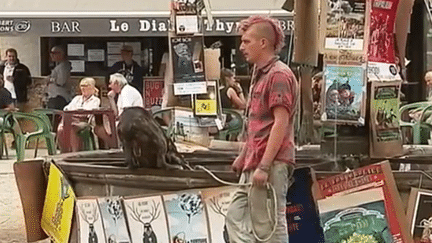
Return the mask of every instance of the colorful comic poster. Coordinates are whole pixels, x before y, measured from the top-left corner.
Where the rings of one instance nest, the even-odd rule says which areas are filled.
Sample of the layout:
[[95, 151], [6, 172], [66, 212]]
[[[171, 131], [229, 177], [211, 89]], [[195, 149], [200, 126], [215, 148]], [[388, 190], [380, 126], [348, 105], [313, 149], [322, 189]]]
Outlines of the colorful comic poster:
[[231, 242], [229, 240], [228, 234], [225, 223], [225, 219], [227, 214], [228, 208], [236, 191], [237, 187], [222, 187], [218, 188], [205, 189], [201, 191], [203, 200], [204, 200], [208, 217], [209, 229], [210, 234], [211, 242], [227, 243]]
[[399, 98], [401, 82], [400, 81], [388, 82], [380, 82], [374, 81], [371, 86], [371, 104], [370, 109], [371, 113], [370, 120], [371, 133], [370, 140], [370, 156], [373, 158], [386, 158], [398, 156], [403, 154], [403, 148], [402, 150], [403, 143], [399, 123]]
[[384, 202], [385, 199], [381, 187], [367, 190], [341, 196], [337, 196], [324, 199], [318, 201], [321, 223], [324, 232], [325, 242], [328, 243], [353, 242], [370, 242], [393, 243], [393, 238], [391, 234], [387, 220]]
[[189, 191], [185, 192], [180, 192], [176, 194], [163, 195], [167, 215], [168, 215], [169, 230], [172, 242], [186, 242], [207, 243], [209, 242], [206, 217], [204, 210], [204, 204], [198, 191]]
[[368, 62], [367, 67], [367, 76], [369, 81], [398, 81], [402, 80], [400, 75], [398, 72], [396, 64], [390, 63]]
[[175, 82], [192, 82], [203, 81], [205, 80], [204, 63], [203, 38], [202, 36], [187, 36], [183, 37], [171, 37], [171, 44], [173, 55], [173, 64], [174, 76]]
[[165, 212], [161, 196], [150, 197], [136, 198], [124, 199], [125, 210], [131, 235], [132, 243], [153, 242], [170, 243]]
[[76, 213], [78, 222], [79, 236], [79, 243], [100, 242], [106, 242], [105, 235], [103, 227], [102, 219], [99, 208], [98, 204], [97, 199], [78, 199], [76, 203]]
[[365, 87], [364, 76], [365, 70], [363, 66], [345, 65], [339, 65], [327, 64], [324, 71], [325, 85], [324, 112], [321, 118], [323, 121], [332, 120], [337, 122], [361, 124], [364, 125], [364, 101]]
[[69, 240], [70, 233], [75, 200], [75, 195], [73, 189], [60, 170], [52, 163], [50, 165], [47, 189], [46, 194], [42, 216], [41, 225], [43, 230], [56, 242], [63, 243], [67, 243]]
[[293, 174], [293, 182], [288, 191], [287, 196], [286, 213], [289, 237], [289, 242], [305, 242], [324, 243], [324, 237], [320, 222], [319, 216], [317, 210], [315, 201], [312, 192], [312, 186], [314, 182], [314, 173], [312, 168], [308, 167], [296, 168]]
[[427, 243], [431, 242], [432, 232], [432, 191], [416, 188], [412, 188], [410, 194], [407, 212], [407, 216], [410, 222], [410, 231], [413, 237], [415, 243]]
[[387, 221], [393, 238], [393, 242], [413, 243], [412, 239], [410, 235], [407, 220], [403, 206], [392, 172], [390, 165], [388, 161], [385, 161], [380, 163], [368, 165], [354, 170], [325, 178], [317, 181], [317, 190], [315, 194], [318, 200], [329, 197], [335, 197], [370, 189], [373, 188], [381, 188], [384, 194], [384, 202]]
[[324, 4], [326, 24], [324, 47], [327, 50], [339, 50], [364, 51], [366, 10], [367, 8], [366, 0], [327, 0], [327, 7]]
[[105, 234], [107, 242], [113, 242], [130, 243], [130, 240], [124, 212], [121, 201], [120, 197], [116, 196], [112, 197], [97, 198], [103, 222]]
[[370, 17], [370, 33], [368, 49], [368, 61], [374, 62], [395, 63], [395, 54], [394, 29], [396, 16], [399, 0], [372, 0], [371, 12]]

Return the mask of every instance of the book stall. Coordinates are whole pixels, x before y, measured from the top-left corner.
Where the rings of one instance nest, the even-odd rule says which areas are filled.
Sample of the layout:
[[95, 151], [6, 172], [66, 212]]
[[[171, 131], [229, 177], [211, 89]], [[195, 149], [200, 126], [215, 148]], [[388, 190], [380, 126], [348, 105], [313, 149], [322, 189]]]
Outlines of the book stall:
[[[287, 196], [286, 210], [290, 243], [302, 242], [333, 243], [363, 242], [372, 243], [391, 243], [432, 242], [432, 176], [425, 172], [415, 171], [397, 171], [399, 164], [418, 162], [400, 156], [405, 155], [399, 121], [400, 90], [404, 78], [400, 71], [404, 66], [399, 66], [400, 50], [395, 46], [401, 40], [395, 37], [399, 9], [407, 5], [399, 0], [348, 0], [344, 1], [317, 1], [316, 18], [321, 20], [316, 34], [319, 52], [324, 56], [320, 120], [330, 131], [318, 149], [299, 148], [296, 157], [297, 164]], [[28, 241], [33, 242], [49, 237], [54, 242], [95, 242], [122, 243], [149, 242], [182, 243], [230, 243], [224, 220], [236, 187], [223, 185], [203, 170], [166, 170], [147, 168], [132, 170], [124, 166], [124, 157], [121, 151], [98, 151], [86, 153], [76, 153], [39, 160], [29, 160], [13, 165], [23, 207]], [[150, 98], [144, 102], [148, 108], [166, 102], [169, 108], [160, 112], [160, 119], [164, 120], [164, 112], [168, 111], [171, 120], [169, 129], [176, 140], [204, 144], [207, 148], [194, 148], [181, 153], [191, 166], [204, 165], [219, 178], [229, 182], [237, 182], [237, 177], [229, 168], [237, 155], [235, 151], [211, 150], [208, 146], [208, 126], [223, 130], [224, 118], [222, 114], [219, 93], [220, 49], [204, 49], [201, 11], [206, 9], [208, 21], [212, 23], [210, 8], [207, 1], [182, 1], [172, 0], [171, 5], [171, 26], [168, 39], [169, 51], [168, 71], [165, 80], [149, 78], [143, 90]], [[356, 155], [369, 157], [356, 166], [340, 166], [339, 161]], [[303, 75], [310, 75], [304, 71], [314, 60], [309, 59], [300, 73], [300, 82], [306, 82]], [[302, 52], [297, 45], [294, 55], [301, 65], [300, 56], [313, 54]], [[360, 135], [339, 133], [351, 130], [369, 131]], [[294, 9], [307, 11], [297, 0]], [[344, 149], [351, 141], [355, 148]], [[163, 88], [167, 97], [160, 99]]]

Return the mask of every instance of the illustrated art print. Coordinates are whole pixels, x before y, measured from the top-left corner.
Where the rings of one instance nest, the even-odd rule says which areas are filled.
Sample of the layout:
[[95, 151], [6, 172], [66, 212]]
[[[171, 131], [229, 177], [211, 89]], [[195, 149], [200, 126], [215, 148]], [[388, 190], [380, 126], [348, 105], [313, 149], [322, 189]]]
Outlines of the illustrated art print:
[[209, 241], [207, 227], [207, 221], [204, 209], [204, 203], [201, 196], [198, 191], [187, 191], [181, 192], [175, 194], [163, 195], [166, 211], [168, 218], [169, 229], [171, 238], [171, 242], [191, 242], [208, 243]]
[[236, 191], [236, 187], [222, 187], [220, 188], [216, 188], [206, 189], [201, 191], [203, 199], [204, 200], [207, 212], [209, 225], [211, 242], [230, 243], [229, 238], [225, 223], [225, 219], [227, 214], [228, 208]]
[[78, 222], [79, 236], [79, 243], [91, 243], [106, 242], [105, 235], [103, 227], [102, 219], [99, 208], [98, 204], [97, 199], [78, 199], [76, 203], [76, 212]]
[[202, 36], [186, 36], [182, 37], [171, 37], [171, 44], [173, 55], [173, 64], [174, 76], [175, 82], [196, 82], [205, 80], [204, 62], [203, 40]]
[[342, 50], [361, 51], [364, 49], [365, 37], [365, 25], [367, 4], [365, 0], [326, 0], [327, 6], [324, 3], [324, 13], [326, 21], [324, 48], [327, 50]]
[[130, 243], [129, 232], [126, 224], [126, 220], [120, 197], [116, 196], [112, 197], [97, 198], [103, 222], [104, 228], [106, 238], [108, 243]]
[[394, 243], [387, 220], [384, 202], [385, 198], [381, 188], [375, 188], [354, 193], [318, 200], [318, 205], [320, 214], [321, 224], [323, 228], [326, 243], [359, 242], [369, 242]]
[[392, 157], [403, 154], [403, 148], [402, 150], [403, 143], [400, 130], [399, 117], [399, 109], [400, 101], [399, 100], [401, 81], [387, 82], [380, 82], [376, 81], [372, 82], [371, 89], [372, 90], [370, 112], [371, 110], [371, 119], [370, 123], [371, 127], [370, 145], [370, 153], [371, 157], [382, 158]]
[[395, 44], [394, 29], [396, 16], [399, 0], [373, 0], [372, 2], [370, 18], [370, 33], [368, 49], [368, 61], [375, 62], [391, 63], [395, 63]]
[[57, 242], [65, 243], [69, 241], [73, 213], [75, 200], [75, 194], [71, 186], [62, 173], [52, 162], [50, 165], [47, 189], [42, 216], [41, 225], [43, 230]]
[[154, 196], [152, 197], [134, 198], [128, 199], [124, 199], [124, 203], [130, 232], [131, 234], [132, 243], [153, 242], [170, 243], [168, 232], [166, 217], [163, 202], [161, 196]]
[[329, 64], [325, 66], [324, 74], [325, 82], [324, 111], [321, 118], [324, 121], [331, 120], [336, 122], [351, 123], [364, 125], [365, 120], [364, 119], [365, 110], [364, 103], [366, 86], [364, 80], [365, 75], [365, 70], [363, 66], [335, 65]]

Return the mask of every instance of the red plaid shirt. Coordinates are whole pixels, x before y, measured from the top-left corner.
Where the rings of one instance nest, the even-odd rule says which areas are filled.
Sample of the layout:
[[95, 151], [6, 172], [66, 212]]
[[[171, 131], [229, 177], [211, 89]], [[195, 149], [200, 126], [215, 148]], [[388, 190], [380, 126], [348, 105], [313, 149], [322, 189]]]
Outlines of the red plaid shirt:
[[286, 108], [289, 114], [286, 121], [287, 129], [281, 146], [274, 160], [281, 161], [287, 163], [295, 163], [294, 156], [295, 145], [294, 144], [294, 128], [293, 124], [297, 97], [298, 93], [298, 85], [295, 76], [287, 65], [275, 58], [263, 67], [258, 69], [254, 68], [246, 113], [247, 118], [246, 123], [246, 129], [245, 158], [241, 163], [243, 171], [256, 169], [264, 154], [270, 134], [271, 129], [275, 121], [272, 109], [279, 106]]

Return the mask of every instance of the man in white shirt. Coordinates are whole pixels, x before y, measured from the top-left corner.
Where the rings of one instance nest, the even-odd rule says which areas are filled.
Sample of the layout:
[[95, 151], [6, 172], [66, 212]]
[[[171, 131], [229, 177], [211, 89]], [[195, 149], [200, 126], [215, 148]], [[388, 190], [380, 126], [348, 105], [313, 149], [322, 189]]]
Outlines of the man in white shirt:
[[[120, 116], [123, 111], [125, 107], [143, 107], [143, 99], [140, 93], [137, 89], [130, 85], [128, 83], [125, 77], [122, 74], [117, 73], [110, 75], [110, 81], [109, 86], [112, 90], [108, 92], [108, 96], [110, 103], [111, 108], [113, 109], [117, 117]], [[115, 100], [114, 98], [116, 94], [119, 94], [117, 104], [115, 104]]]
[[[122, 74], [116, 73], [111, 75], [110, 74], [109, 86], [111, 89], [108, 93], [108, 97], [110, 105], [114, 112], [117, 118], [121, 115], [125, 108], [130, 107], [144, 107], [143, 102], [143, 98], [138, 90], [130, 85], [126, 79]], [[103, 126], [97, 125], [96, 124], [95, 131], [96, 135], [105, 141], [110, 141], [109, 137], [112, 136], [108, 134]], [[116, 104], [115, 97], [118, 93], [118, 99]], [[111, 149], [115, 145], [110, 144], [108, 145]]]

